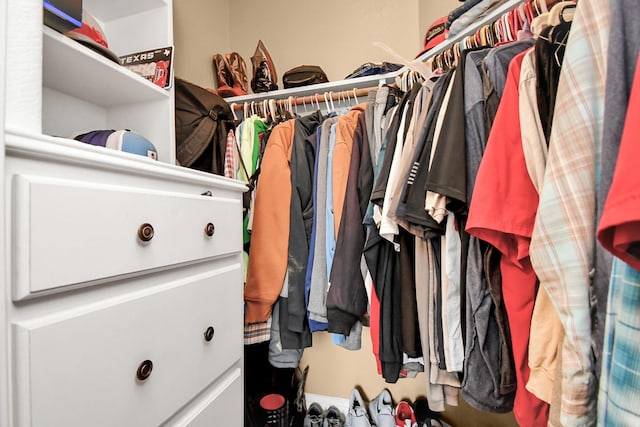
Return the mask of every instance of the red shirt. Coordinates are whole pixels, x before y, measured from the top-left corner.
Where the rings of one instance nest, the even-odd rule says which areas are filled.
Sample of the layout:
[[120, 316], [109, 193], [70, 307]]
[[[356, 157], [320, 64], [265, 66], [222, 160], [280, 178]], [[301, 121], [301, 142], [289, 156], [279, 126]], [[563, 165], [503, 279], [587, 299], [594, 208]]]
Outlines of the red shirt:
[[539, 201], [537, 192], [528, 174], [522, 144], [519, 115], [519, 93], [518, 89], [521, 66], [526, 51], [515, 57], [510, 63], [504, 91], [478, 172], [471, 202], [466, 230], [472, 235], [491, 244], [501, 252], [502, 293], [508, 316], [517, 378], [517, 387], [513, 412], [519, 424], [525, 426], [546, 426], [548, 419], [548, 405], [524, 388], [529, 378], [528, 349], [531, 320], [537, 288], [537, 278], [529, 260], [529, 247]]
[[640, 175], [637, 161], [640, 157], [640, 123], [638, 119], [640, 112], [640, 67], [636, 67], [633, 86], [630, 95], [625, 122], [612, 184], [607, 197], [598, 229], [597, 236], [603, 247], [635, 269], [640, 271]]

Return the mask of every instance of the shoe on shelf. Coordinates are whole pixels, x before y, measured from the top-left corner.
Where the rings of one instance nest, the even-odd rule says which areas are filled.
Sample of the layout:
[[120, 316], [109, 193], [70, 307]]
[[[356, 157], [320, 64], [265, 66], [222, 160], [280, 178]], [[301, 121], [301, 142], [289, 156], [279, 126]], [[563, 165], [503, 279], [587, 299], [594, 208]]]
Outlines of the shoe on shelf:
[[373, 425], [380, 427], [396, 427], [395, 418], [393, 412], [393, 405], [391, 395], [387, 389], [383, 389], [377, 397], [369, 403], [369, 414]]
[[303, 422], [303, 427], [323, 427], [323, 410], [321, 406], [317, 403], [313, 401], [308, 408]]
[[345, 417], [343, 413], [336, 407], [332, 405], [325, 411], [322, 427], [345, 427]]
[[418, 427], [413, 409], [409, 403], [405, 401], [400, 401], [395, 410], [395, 421], [397, 427]]
[[371, 427], [371, 425], [364, 402], [358, 390], [357, 389], [353, 389], [350, 396], [348, 412], [346, 418], [345, 427]]
[[246, 64], [242, 57], [236, 52], [234, 52], [225, 54], [230, 73], [232, 74], [235, 83], [239, 85], [242, 90], [246, 93], [248, 93], [249, 87]]

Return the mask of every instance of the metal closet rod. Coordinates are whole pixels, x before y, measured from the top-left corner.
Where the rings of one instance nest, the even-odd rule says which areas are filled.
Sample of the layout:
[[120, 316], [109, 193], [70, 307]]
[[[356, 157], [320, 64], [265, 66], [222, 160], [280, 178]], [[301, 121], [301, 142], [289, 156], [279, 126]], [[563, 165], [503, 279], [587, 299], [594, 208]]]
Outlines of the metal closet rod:
[[[394, 82], [395, 78], [407, 71], [410, 67], [405, 66], [394, 72], [384, 74], [333, 81], [319, 84], [247, 95], [225, 98], [226, 103], [231, 103], [259, 102], [269, 99], [285, 99], [291, 96], [296, 97], [305, 97], [331, 92], [349, 91], [356, 89], [370, 90], [380, 85]], [[452, 47], [455, 43], [472, 34], [484, 25], [493, 22], [499, 17], [517, 6], [531, 0], [508, 0], [464, 30], [452, 38], [448, 39], [422, 54], [416, 59], [423, 62]]]

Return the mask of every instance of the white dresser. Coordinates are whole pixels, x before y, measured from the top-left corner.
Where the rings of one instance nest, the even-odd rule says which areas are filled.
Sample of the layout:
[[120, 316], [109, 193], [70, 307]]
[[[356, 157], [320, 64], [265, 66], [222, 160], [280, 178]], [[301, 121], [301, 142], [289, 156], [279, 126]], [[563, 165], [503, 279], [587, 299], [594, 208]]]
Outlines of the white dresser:
[[[0, 292], [0, 426], [70, 427], [75, 426], [241, 426], [243, 418], [242, 327], [243, 318], [241, 254], [242, 183], [175, 166], [173, 92], [156, 86], [85, 47], [42, 25], [42, 0], [8, 0], [0, 3], [0, 128], [2, 136], [0, 171], [4, 177], [0, 198], [4, 201], [0, 271], [4, 279]], [[86, 6], [103, 26], [111, 49], [119, 55], [172, 45], [172, 8], [170, 0], [84, 0]], [[67, 138], [92, 129], [131, 129], [149, 138], [158, 150], [158, 160], [79, 143]]]

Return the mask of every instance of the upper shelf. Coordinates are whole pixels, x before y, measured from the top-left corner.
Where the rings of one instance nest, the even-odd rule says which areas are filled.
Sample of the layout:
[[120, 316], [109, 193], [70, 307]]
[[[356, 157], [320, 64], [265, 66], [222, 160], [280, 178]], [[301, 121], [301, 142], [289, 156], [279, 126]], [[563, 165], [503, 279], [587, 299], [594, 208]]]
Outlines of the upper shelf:
[[[392, 83], [397, 76], [401, 75], [409, 69], [406, 65], [395, 72], [351, 79], [333, 81], [325, 83], [275, 91], [224, 98], [227, 103], [240, 103], [256, 101], [260, 101], [266, 99], [279, 99], [286, 98], [290, 96], [304, 96], [333, 91], [342, 91], [375, 86], [381, 83]], [[452, 47], [455, 43], [472, 34], [484, 25], [493, 22], [499, 17], [525, 1], [526, 0], [508, 0], [503, 3], [465, 29], [454, 37], [444, 41], [415, 59], [417, 61], [425, 61]]]
[[170, 93], [75, 41], [43, 25], [43, 82], [44, 86], [104, 107], [167, 99]]

